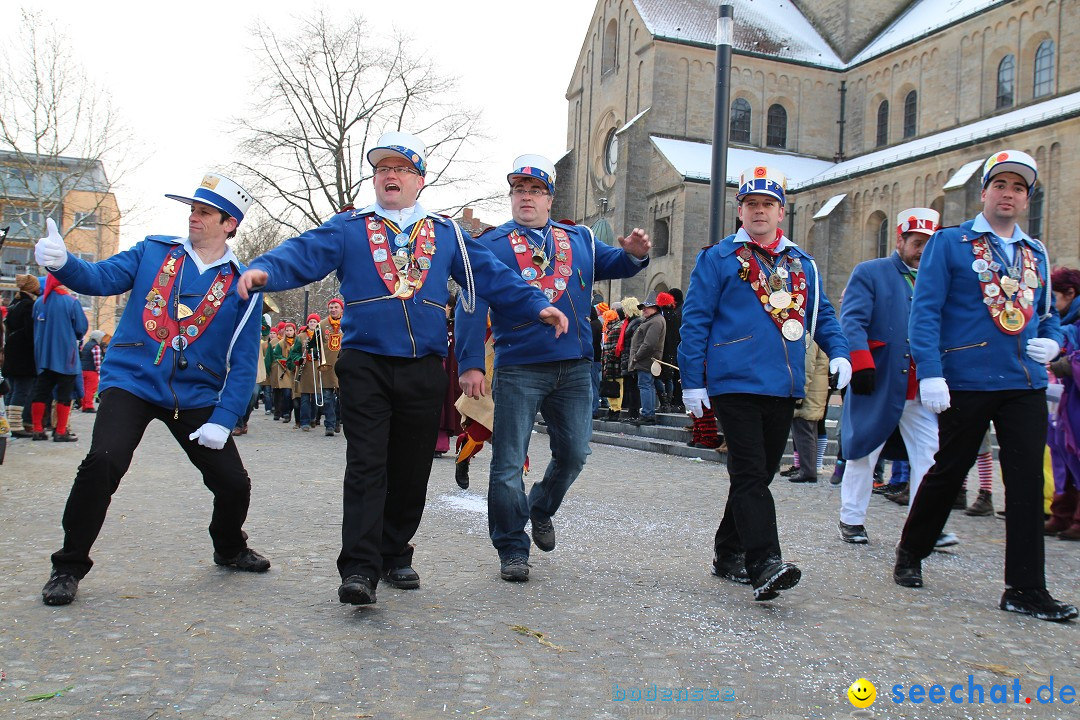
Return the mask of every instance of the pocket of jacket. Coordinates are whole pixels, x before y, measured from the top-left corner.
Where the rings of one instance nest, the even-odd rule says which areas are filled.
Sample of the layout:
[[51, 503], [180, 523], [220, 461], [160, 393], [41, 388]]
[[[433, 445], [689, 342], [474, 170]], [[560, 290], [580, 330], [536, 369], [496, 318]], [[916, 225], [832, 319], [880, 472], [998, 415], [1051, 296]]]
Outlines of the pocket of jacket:
[[714, 343], [712, 347], [720, 347], [729, 345], [745, 341], [750, 339], [754, 336], [748, 335], [743, 337], [735, 339], [721, 343]]
[[200, 362], [196, 364], [197, 368], [205, 372], [213, 377], [218, 380], [221, 380], [221, 376], [217, 373], [207, 367]]
[[947, 353], [970, 349], [984, 347], [988, 344], [987, 340], [979, 343], [964, 345], [945, 349], [944, 352]]
[[111, 343], [109, 347], [112, 348], [135, 347], [140, 347], [144, 345], [144, 341], [137, 341], [135, 342], [115, 343]]

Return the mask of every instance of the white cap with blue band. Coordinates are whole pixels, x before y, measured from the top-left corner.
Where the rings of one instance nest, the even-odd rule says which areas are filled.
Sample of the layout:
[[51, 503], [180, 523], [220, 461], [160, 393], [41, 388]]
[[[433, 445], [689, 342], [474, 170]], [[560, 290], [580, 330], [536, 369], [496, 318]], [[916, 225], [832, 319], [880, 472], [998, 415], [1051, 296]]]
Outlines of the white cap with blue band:
[[227, 177], [216, 173], [207, 173], [194, 193], [191, 197], [170, 194], [166, 194], [165, 197], [190, 205], [197, 202], [212, 206], [226, 213], [237, 220], [238, 225], [243, 219], [245, 214], [253, 202], [251, 195], [239, 185]]
[[740, 201], [745, 196], [751, 194], [767, 195], [776, 198], [781, 205], [785, 204], [786, 177], [780, 171], [764, 166], [757, 166], [743, 171], [740, 177], [739, 187], [735, 198]]
[[520, 155], [514, 160], [513, 169], [507, 176], [508, 183], [513, 184], [514, 178], [533, 178], [541, 181], [547, 185], [549, 191], [553, 196], [555, 192], [555, 169], [553, 164], [545, 157], [535, 154]]
[[385, 132], [379, 138], [376, 146], [367, 153], [368, 162], [374, 167], [382, 160], [389, 156], [396, 155], [406, 159], [417, 171], [422, 176], [426, 176], [426, 147], [415, 135], [398, 131]]

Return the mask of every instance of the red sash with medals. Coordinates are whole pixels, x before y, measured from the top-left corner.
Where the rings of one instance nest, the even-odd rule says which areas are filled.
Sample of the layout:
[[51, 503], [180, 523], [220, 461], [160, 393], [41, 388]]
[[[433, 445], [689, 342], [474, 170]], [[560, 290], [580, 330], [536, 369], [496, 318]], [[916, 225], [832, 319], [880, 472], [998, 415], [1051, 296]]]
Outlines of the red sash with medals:
[[794, 259], [789, 262], [787, 256], [776, 257], [775, 265], [766, 273], [756, 254], [745, 244], [735, 252], [741, 266], [739, 277], [748, 283], [761, 303], [786, 340], [794, 341], [802, 338], [805, 332], [804, 323], [807, 295], [805, 274], [800, 260]]
[[[372, 215], [366, 219], [366, 228], [372, 257], [378, 271], [392, 297], [407, 299], [422, 287], [431, 266], [431, 260], [436, 250], [434, 222], [429, 218], [424, 218], [414, 224], [412, 232], [407, 235], [378, 216]], [[394, 231], [393, 236], [389, 233], [390, 228]]]
[[[177, 350], [194, 342], [205, 333], [235, 278], [228, 262], [221, 266], [215, 279], [207, 293], [194, 311], [185, 305], [177, 304], [177, 319], [170, 318], [167, 305], [186, 254], [183, 246], [176, 246], [167, 256], [160, 269], [156, 282], [147, 295], [143, 315], [144, 328], [152, 339], [160, 343], [154, 364], [160, 364], [166, 347], [170, 345]], [[189, 318], [189, 322], [181, 322]]]
[[554, 270], [552, 274], [547, 274], [547, 269], [551, 266], [552, 258], [547, 257], [546, 250], [542, 245], [538, 247], [532, 244], [527, 233], [516, 228], [508, 234], [508, 238], [518, 263], [521, 277], [531, 285], [542, 290], [549, 301], [554, 304], [566, 289], [573, 270], [572, 262], [573, 258], [571, 242], [565, 230], [552, 225], [551, 230], [555, 243]]
[[978, 277], [984, 302], [994, 323], [1002, 332], [1012, 335], [1019, 334], [1034, 315], [1034, 292], [1042, 285], [1037, 268], [1037, 263], [1031, 249], [1018, 245], [1016, 250], [1020, 255], [1020, 262], [1012, 273], [995, 261], [990, 244], [985, 235], [972, 241], [971, 245], [975, 259], [972, 263], [972, 269]]

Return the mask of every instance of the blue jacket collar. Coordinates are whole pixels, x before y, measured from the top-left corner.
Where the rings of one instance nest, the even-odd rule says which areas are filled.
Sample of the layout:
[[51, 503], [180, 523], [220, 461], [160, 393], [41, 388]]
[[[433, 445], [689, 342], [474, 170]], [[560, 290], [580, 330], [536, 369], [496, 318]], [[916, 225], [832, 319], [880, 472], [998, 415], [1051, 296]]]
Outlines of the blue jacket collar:
[[[736, 233], [725, 238], [717, 245], [721, 256], [726, 256], [734, 253], [736, 249], [752, 241], [750, 237], [742, 227]], [[808, 258], [809, 256], [785, 235], [781, 237], [781, 239], [776, 251], [790, 250], [790, 254]]]

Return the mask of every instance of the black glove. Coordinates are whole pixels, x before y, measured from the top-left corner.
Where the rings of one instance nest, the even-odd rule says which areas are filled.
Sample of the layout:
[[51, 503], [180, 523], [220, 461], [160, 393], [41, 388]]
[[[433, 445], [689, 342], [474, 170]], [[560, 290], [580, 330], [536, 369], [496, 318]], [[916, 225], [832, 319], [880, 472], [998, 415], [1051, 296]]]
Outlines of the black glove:
[[874, 392], [876, 384], [876, 368], [866, 368], [854, 372], [851, 377], [850, 386], [853, 393], [859, 395], [870, 395]]

